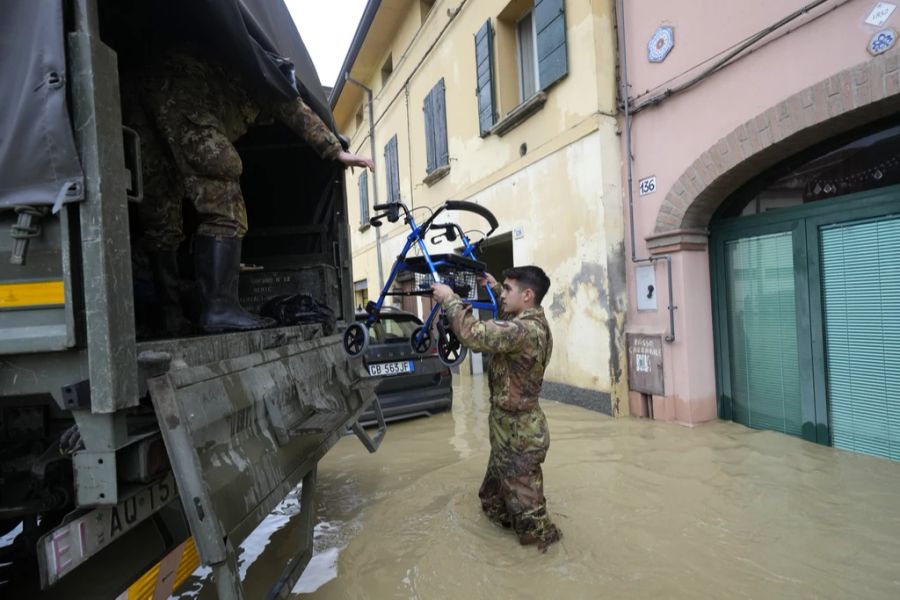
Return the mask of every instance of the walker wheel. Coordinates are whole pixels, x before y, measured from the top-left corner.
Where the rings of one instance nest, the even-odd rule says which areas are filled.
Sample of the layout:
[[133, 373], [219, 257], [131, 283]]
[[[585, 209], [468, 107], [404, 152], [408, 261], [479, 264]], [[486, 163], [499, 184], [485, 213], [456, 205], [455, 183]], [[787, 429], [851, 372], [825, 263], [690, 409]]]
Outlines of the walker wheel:
[[432, 345], [432, 336], [429, 330], [425, 330], [421, 339], [419, 339], [420, 332], [423, 332], [424, 326], [418, 326], [413, 332], [410, 337], [410, 346], [413, 351], [418, 354], [426, 354]]
[[355, 322], [348, 326], [343, 335], [343, 346], [346, 354], [351, 357], [355, 358], [363, 354], [367, 348], [369, 343], [369, 331], [364, 323]]
[[453, 367], [459, 365], [465, 358], [467, 354], [467, 350], [455, 335], [449, 328], [445, 329], [441, 328], [439, 331], [439, 335], [437, 343], [438, 355], [440, 361], [445, 365], [449, 367]]

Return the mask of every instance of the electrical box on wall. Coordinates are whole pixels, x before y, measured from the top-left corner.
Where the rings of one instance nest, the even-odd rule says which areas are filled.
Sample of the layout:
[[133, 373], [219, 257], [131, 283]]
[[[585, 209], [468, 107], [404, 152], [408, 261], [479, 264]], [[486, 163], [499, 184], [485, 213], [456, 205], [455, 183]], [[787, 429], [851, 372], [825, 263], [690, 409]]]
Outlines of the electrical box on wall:
[[637, 309], [640, 311], [653, 311], [657, 310], [657, 297], [658, 293], [656, 283], [654, 265], [644, 265], [635, 268], [635, 279], [637, 303]]
[[662, 335], [626, 334], [626, 345], [629, 358], [628, 369], [628, 381], [630, 390], [648, 394], [665, 396], [663, 361], [663, 350]]

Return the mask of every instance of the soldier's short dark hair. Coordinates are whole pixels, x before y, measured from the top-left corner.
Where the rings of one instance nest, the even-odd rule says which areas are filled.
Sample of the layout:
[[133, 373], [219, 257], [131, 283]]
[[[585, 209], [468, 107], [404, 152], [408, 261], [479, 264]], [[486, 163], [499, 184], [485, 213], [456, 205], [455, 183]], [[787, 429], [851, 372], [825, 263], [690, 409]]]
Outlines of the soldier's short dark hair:
[[516, 281], [519, 285], [520, 289], [531, 289], [535, 295], [535, 304], [540, 305], [550, 286], [550, 279], [540, 267], [529, 265], [530, 266], [515, 267], [507, 269], [502, 273], [503, 279], [510, 279]]

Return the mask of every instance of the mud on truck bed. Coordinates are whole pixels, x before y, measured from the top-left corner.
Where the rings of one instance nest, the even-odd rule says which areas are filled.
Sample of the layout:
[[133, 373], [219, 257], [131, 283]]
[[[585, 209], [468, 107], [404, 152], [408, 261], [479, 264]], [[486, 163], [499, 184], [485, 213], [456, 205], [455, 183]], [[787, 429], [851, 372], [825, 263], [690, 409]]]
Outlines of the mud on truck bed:
[[[118, 82], [137, 23], [186, 31], [258, 85], [289, 98], [298, 92], [331, 128], [334, 122], [314, 69], [282, 0], [167, 0], [152, 3], [122, 0], [9, 0], [0, 24], [0, 38], [9, 41], [0, 57], [0, 216], [0, 593], [12, 597], [116, 597], [139, 584], [152, 591], [160, 560], [175, 553], [179, 578], [196, 561], [213, 567], [219, 598], [243, 597], [234, 558], [239, 544], [288, 492], [302, 482], [303, 538], [272, 592], [276, 596], [295, 582], [312, 553], [312, 501], [318, 460], [375, 400], [374, 385], [359, 360], [349, 360], [341, 350], [339, 332], [354, 318], [343, 170], [322, 160], [301, 140], [279, 124], [253, 126], [236, 144], [244, 165], [242, 183], [251, 228], [244, 242], [241, 300], [252, 309], [276, 294], [305, 293], [333, 314], [333, 319], [248, 332], [160, 339], [144, 326], [134, 296], [146, 272], [136, 240], [141, 233], [136, 207], [141, 195], [139, 140], [123, 129]], [[59, 442], [76, 425], [84, 446], [71, 453]], [[270, 56], [288, 57], [295, 67], [297, 89], [276, 62]], [[385, 429], [371, 439], [357, 426], [359, 438], [374, 452]], [[180, 282], [186, 298], [192, 297], [190, 276]], [[189, 265], [189, 243], [180, 248], [181, 262]], [[195, 219], [186, 208], [186, 232]]]

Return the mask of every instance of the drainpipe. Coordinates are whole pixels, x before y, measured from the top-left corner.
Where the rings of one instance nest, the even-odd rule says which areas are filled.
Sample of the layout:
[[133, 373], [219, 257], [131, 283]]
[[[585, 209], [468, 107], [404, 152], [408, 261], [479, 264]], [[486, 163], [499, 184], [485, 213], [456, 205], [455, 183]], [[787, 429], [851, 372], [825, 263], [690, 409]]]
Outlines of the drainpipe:
[[[345, 81], [352, 83], [362, 89], [367, 95], [368, 103], [369, 125], [370, 151], [373, 162], [376, 162], [375, 123], [374, 116], [374, 110], [373, 91], [368, 87], [362, 83], [350, 77], [349, 72], [345, 72], [344, 77]], [[376, 246], [377, 262], [379, 281], [379, 290], [383, 289], [384, 285], [384, 278], [380, 228], [376, 226]], [[372, 173], [373, 201], [373, 205], [379, 205], [377, 178], [377, 163], [376, 168]]]
[[627, 65], [627, 55], [625, 31], [624, 0], [617, 0], [618, 25], [617, 31], [622, 62], [621, 66], [622, 92], [624, 107], [626, 151], [627, 181], [629, 216], [631, 252], [631, 263], [653, 263], [664, 260], [667, 264], [669, 332], [665, 337], [666, 341], [670, 343], [675, 341], [675, 324], [674, 311], [678, 307], [674, 306], [672, 264], [671, 255], [666, 255], [655, 257], [637, 257], [636, 251], [633, 182], [633, 162], [632, 147], [631, 114]]

